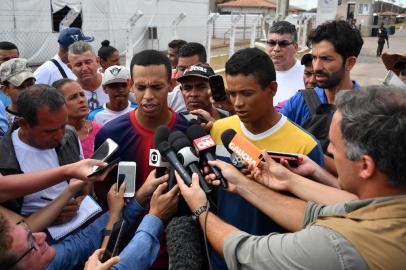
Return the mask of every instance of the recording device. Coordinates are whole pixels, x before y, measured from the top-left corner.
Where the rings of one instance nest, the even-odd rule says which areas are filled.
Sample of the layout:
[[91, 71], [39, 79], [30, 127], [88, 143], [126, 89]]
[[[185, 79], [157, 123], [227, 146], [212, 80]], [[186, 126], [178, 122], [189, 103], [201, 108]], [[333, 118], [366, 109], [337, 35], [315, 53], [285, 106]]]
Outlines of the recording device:
[[298, 167], [301, 161], [302, 163], [303, 159], [303, 158], [297, 155], [288, 153], [278, 152], [267, 151], [268, 155], [277, 162], [280, 163], [280, 161], [282, 158], [288, 161], [289, 165], [292, 167]]
[[199, 125], [203, 123], [207, 123], [207, 120], [201, 117], [200, 115], [196, 115], [189, 112], [180, 112], [180, 113], [187, 121], [189, 123], [193, 125]]
[[[187, 130], [187, 135], [192, 142], [195, 148], [198, 152], [200, 156], [204, 158], [207, 161], [212, 161], [217, 160], [214, 153], [216, 145], [213, 139], [201, 126], [197, 125], [191, 125]], [[223, 188], [228, 188], [227, 182], [222, 175], [220, 170], [217, 167], [209, 165], [216, 177], [220, 181]]]
[[176, 170], [186, 185], [190, 186], [192, 182], [192, 181], [191, 177], [183, 166], [179, 161], [176, 154], [167, 141], [163, 141], [158, 145], [158, 149], [159, 151], [165, 158], [168, 161], [172, 168]]
[[119, 247], [121, 240], [122, 237], [124, 233], [125, 220], [121, 220], [117, 222], [113, 225], [113, 226], [109, 240], [106, 248], [102, 257], [101, 262], [105, 262], [106, 261], [112, 257], [117, 256], [119, 251]]
[[177, 157], [181, 164], [185, 167], [189, 169], [191, 173], [196, 173], [198, 176], [200, 185], [206, 194], [212, 193], [212, 189], [205, 180], [199, 168], [199, 158], [186, 135], [179, 131], [175, 131], [170, 134], [168, 139], [171, 146], [176, 153], [177, 151]]
[[223, 79], [221, 75], [214, 75], [209, 77], [209, 84], [210, 86], [213, 99], [217, 102], [225, 101], [227, 99], [227, 95], [226, 93]]
[[134, 197], [135, 193], [136, 184], [135, 180], [136, 176], [136, 164], [137, 163], [133, 162], [123, 161], [125, 162], [119, 162], [118, 168], [117, 179], [117, 192], [124, 181], [125, 185], [125, 188], [124, 197], [129, 198]]
[[222, 133], [221, 138], [223, 144], [229, 151], [234, 153], [240, 157], [244, 161], [255, 166], [259, 165], [262, 158], [261, 151], [251, 142], [246, 139], [241, 135], [236, 133], [233, 129], [227, 129]]
[[[149, 165], [155, 167], [156, 167], [156, 171], [155, 176], [157, 178], [163, 176], [166, 172], [167, 169], [169, 165], [168, 162], [164, 161], [160, 153], [157, 149], [150, 149], [150, 154]], [[163, 125], [161, 125], [155, 130], [154, 139], [154, 147], [156, 147], [163, 141], [167, 141], [169, 136], [170, 132], [169, 128]]]
[[208, 269], [205, 264], [207, 259], [206, 253], [204, 251], [204, 245], [202, 242], [203, 236], [199, 224], [193, 220], [190, 216], [173, 217], [166, 228], [166, 236], [167, 250], [169, 258], [169, 264], [171, 265], [171, 269], [182, 269], [195, 270]]
[[[109, 157], [118, 150], [118, 146], [116, 142], [109, 138], [107, 138], [93, 154], [90, 159], [94, 159], [104, 161], [108, 160]], [[93, 172], [94, 172], [99, 168], [98, 166], [94, 166], [93, 168]]]
[[105, 166], [101, 167], [102, 166], [97, 167], [95, 171], [86, 177], [91, 177], [96, 175], [103, 174], [104, 172], [112, 167], [113, 167], [119, 163], [120, 159], [120, 157], [117, 158], [110, 162]]

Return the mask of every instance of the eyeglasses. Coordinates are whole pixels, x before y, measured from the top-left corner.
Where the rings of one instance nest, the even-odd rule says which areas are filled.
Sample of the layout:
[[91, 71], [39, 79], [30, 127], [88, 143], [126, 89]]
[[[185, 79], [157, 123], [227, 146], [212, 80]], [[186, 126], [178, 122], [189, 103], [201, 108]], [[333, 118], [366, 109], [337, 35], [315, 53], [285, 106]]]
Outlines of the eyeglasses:
[[20, 225], [22, 225], [25, 229], [27, 232], [27, 237], [29, 245], [29, 247], [15, 262], [11, 264], [11, 267], [15, 265], [31, 252], [33, 250], [37, 250], [37, 248], [32, 232], [29, 227], [27, 223], [23, 220], [22, 220], [15, 224]]
[[282, 40], [278, 41], [279, 40], [272, 40], [272, 39], [265, 42], [271, 47], [276, 47], [274, 46], [279, 45], [279, 47], [284, 48], [288, 46], [293, 44], [295, 42], [290, 42], [286, 40]]

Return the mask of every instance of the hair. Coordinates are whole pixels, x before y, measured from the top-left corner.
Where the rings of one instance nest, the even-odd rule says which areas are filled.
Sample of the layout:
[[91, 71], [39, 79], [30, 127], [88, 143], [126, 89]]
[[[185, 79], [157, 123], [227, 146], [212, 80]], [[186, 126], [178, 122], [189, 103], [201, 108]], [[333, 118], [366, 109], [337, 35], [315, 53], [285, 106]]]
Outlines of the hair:
[[200, 63], [206, 63], [207, 61], [207, 56], [205, 47], [202, 44], [194, 42], [189, 42], [184, 45], [179, 49], [178, 54], [179, 57], [191, 57], [197, 55], [198, 55]]
[[106, 61], [114, 52], [118, 51], [115, 47], [111, 46], [110, 47], [110, 42], [109, 40], [105, 40], [101, 42], [102, 47], [98, 50], [98, 56], [102, 59]]
[[301, 59], [301, 64], [307, 67], [307, 66], [311, 66], [312, 65], [312, 61], [313, 59], [312, 54], [308, 53], [304, 55], [303, 55]]
[[284, 34], [291, 34], [291, 37], [293, 42], [297, 42], [297, 34], [296, 27], [292, 24], [286, 21], [277, 21], [279, 22], [275, 22], [271, 27], [269, 32], [271, 33]]
[[144, 67], [152, 65], [164, 65], [167, 72], [167, 76], [168, 82], [171, 80], [172, 72], [172, 68], [168, 57], [164, 54], [158, 51], [154, 50], [144, 50], [134, 55], [131, 61], [130, 68], [131, 74], [131, 78], [133, 78], [133, 69], [134, 65], [144, 66]]
[[9, 223], [5, 217], [1, 214], [0, 215], [0, 269], [18, 270], [18, 266], [11, 267], [11, 266], [17, 259], [17, 257], [10, 252], [10, 250], [12, 239], [10, 235], [10, 227]]
[[251, 74], [254, 76], [260, 86], [263, 88], [267, 87], [271, 82], [276, 80], [276, 75], [274, 66], [269, 56], [264, 52], [257, 48], [246, 48], [238, 51], [226, 62], [225, 69], [225, 73], [228, 75], [235, 76], [241, 74], [247, 76]]
[[71, 83], [76, 82], [76, 81], [69, 78], [62, 78], [64, 79], [60, 79], [52, 83], [52, 87], [56, 89], [61, 91], [64, 85], [68, 83]]
[[13, 49], [17, 50], [17, 52], [19, 51], [16, 45], [13, 43], [7, 41], [3, 41], [1, 42], [0, 43], [0, 50], [15, 50]]
[[96, 55], [94, 50], [92, 46], [87, 42], [83, 41], [77, 41], [73, 43], [68, 47], [68, 53], [71, 54], [75, 54], [79, 55], [89, 51], [94, 55]]
[[336, 105], [338, 110], [342, 115], [341, 125], [340, 127], [344, 143], [346, 147], [346, 157], [353, 161], [358, 160], [364, 155], [368, 155], [372, 157], [376, 163], [377, 168], [387, 176], [391, 184], [397, 186], [406, 186], [406, 180], [404, 176], [406, 175], [406, 157], [403, 150], [406, 149], [406, 90], [389, 86], [378, 85], [367, 87], [363, 90], [356, 90], [340, 91], [336, 97]]
[[323, 41], [327, 41], [331, 43], [334, 47], [337, 53], [341, 55], [344, 61], [349, 57], [353, 56], [358, 57], [361, 50], [363, 44], [363, 40], [360, 33], [358, 29], [352, 28], [350, 24], [342, 20], [338, 21], [331, 21], [324, 23], [320, 25], [309, 34], [307, 41], [307, 45], [310, 49], [313, 44], [319, 43]]
[[38, 109], [44, 106], [48, 107], [50, 112], [54, 112], [59, 110], [65, 103], [65, 99], [61, 92], [50, 86], [45, 84], [37, 84], [27, 88], [26, 90], [22, 91], [17, 100], [17, 105], [18, 111], [20, 116], [24, 118], [27, 123], [31, 126], [35, 126], [38, 122], [37, 113]]
[[168, 43], [168, 47], [170, 48], [179, 50], [183, 45], [187, 44], [188, 43], [184, 40], [177, 39], [173, 40]]

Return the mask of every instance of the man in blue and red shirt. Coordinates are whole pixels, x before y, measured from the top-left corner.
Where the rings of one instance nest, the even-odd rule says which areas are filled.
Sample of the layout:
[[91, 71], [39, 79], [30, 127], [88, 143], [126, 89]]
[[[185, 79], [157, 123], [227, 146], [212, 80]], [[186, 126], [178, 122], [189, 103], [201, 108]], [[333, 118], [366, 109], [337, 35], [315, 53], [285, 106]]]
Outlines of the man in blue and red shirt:
[[[119, 149], [111, 158], [112, 160], [119, 156], [121, 161], [135, 161], [137, 165], [136, 176], [136, 184], [137, 188], [142, 185], [153, 167], [149, 166], [149, 149], [156, 148], [154, 145], [154, 130], [161, 125], [165, 125], [172, 130], [186, 131], [188, 125], [187, 121], [180, 115], [168, 108], [167, 101], [167, 96], [169, 91], [173, 86], [171, 83], [171, 65], [169, 60], [166, 56], [159, 52], [154, 50], [146, 50], [133, 56], [130, 66], [131, 76], [130, 87], [135, 95], [138, 106], [136, 109], [109, 122], [100, 130], [95, 139], [95, 150], [109, 137], [119, 145]], [[112, 179], [99, 184], [95, 185], [95, 191], [97, 196], [101, 203], [105, 202], [107, 190], [116, 179]], [[163, 268], [167, 268], [167, 261], [162, 255], [154, 266], [158, 269]], [[161, 255], [166, 249], [162, 248]]]

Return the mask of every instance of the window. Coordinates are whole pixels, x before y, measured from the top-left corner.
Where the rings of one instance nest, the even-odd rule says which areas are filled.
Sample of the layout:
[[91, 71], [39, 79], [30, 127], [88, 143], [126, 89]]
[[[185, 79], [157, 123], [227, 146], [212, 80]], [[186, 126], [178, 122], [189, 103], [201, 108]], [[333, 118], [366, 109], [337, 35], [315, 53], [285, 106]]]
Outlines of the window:
[[369, 15], [369, 4], [359, 4], [358, 16], [359, 15]]

